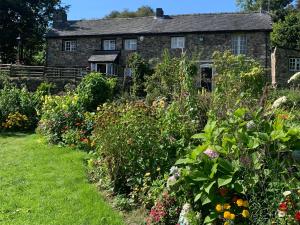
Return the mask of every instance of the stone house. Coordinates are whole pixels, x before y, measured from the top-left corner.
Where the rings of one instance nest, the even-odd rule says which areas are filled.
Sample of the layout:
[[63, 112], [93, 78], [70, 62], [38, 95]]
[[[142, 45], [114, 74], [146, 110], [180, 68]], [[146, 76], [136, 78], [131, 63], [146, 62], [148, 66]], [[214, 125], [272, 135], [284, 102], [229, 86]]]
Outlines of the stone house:
[[236, 54], [244, 54], [256, 59], [266, 68], [270, 68], [271, 62], [270, 33], [272, 29], [272, 23], [271, 18], [268, 14], [262, 13], [223, 13], [201, 14], [177, 15], [173, 16], [165, 15], [163, 9], [157, 8], [155, 16], [151, 17], [124, 18], [89, 20], [67, 21], [67, 15], [63, 10], [56, 13], [53, 28], [47, 35], [47, 66], [62, 67], [73, 67], [88, 68], [93, 71], [122, 76], [130, 76], [131, 72], [130, 68], [127, 68], [126, 63], [128, 56], [134, 52], [139, 53], [145, 60], [158, 59], [167, 48], [172, 56], [179, 56], [183, 51], [197, 62], [199, 69], [199, 75], [198, 84], [204, 86], [211, 88], [211, 80], [214, 74], [212, 66], [212, 55], [214, 51], [222, 51], [229, 50]]

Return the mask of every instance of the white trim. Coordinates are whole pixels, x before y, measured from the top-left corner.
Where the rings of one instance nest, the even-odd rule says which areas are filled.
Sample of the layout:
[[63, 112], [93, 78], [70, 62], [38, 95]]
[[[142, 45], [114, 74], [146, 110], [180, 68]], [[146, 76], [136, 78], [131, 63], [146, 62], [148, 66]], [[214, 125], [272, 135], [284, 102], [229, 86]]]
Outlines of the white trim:
[[171, 48], [174, 49], [184, 49], [185, 47], [185, 37], [183, 36], [179, 36], [175, 37], [171, 37]]

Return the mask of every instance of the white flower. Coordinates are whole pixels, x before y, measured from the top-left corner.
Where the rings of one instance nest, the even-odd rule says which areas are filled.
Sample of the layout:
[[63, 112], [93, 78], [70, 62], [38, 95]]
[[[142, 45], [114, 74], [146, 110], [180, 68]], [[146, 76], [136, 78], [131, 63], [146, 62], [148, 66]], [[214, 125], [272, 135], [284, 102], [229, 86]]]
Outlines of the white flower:
[[284, 96], [279, 98], [273, 103], [272, 108], [274, 108], [272, 109], [277, 108], [284, 103], [287, 102], [287, 98], [288, 97]]
[[278, 216], [279, 217], [281, 218], [286, 216], [287, 214], [287, 212], [285, 211], [277, 210]]
[[291, 191], [286, 191], [282, 193], [284, 194], [283, 195], [286, 197], [290, 195], [291, 195]]
[[177, 180], [175, 176], [174, 175], [170, 177], [169, 177], [167, 181], [167, 186], [168, 188], [176, 183]]
[[170, 174], [174, 175], [175, 174], [179, 172], [179, 170], [177, 166], [172, 166], [170, 170]]
[[288, 83], [295, 82], [295, 81], [300, 80], [300, 72], [299, 72], [295, 74], [288, 80], [287, 84]]

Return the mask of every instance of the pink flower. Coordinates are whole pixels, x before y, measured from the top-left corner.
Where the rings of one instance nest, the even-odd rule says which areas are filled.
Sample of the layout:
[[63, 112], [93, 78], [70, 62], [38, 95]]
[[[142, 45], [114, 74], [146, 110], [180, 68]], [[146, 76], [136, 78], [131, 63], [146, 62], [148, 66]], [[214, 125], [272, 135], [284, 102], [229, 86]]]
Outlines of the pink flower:
[[203, 153], [209, 157], [209, 158], [214, 159], [219, 157], [219, 153], [213, 150], [208, 148], [209, 149], [206, 149]]

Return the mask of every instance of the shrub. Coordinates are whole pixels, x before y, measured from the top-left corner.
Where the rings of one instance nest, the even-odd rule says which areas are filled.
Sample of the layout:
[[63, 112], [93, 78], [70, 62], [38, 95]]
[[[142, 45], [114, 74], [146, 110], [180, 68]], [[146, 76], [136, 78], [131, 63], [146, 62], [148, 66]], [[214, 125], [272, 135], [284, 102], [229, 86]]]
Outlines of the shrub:
[[10, 129], [25, 130], [34, 129], [37, 123], [38, 119], [36, 108], [38, 104], [38, 99], [35, 98], [34, 94], [29, 92], [24, 88], [20, 89], [13, 85], [8, 83], [7, 82], [3, 89], [0, 90], [0, 129]]
[[78, 95], [80, 104], [88, 111], [92, 111], [96, 110], [97, 106], [105, 102], [112, 97], [114, 88], [116, 85], [116, 79], [112, 78], [108, 78], [103, 75], [99, 73], [91, 73], [86, 76], [83, 79], [79, 85], [76, 90], [76, 92]]

